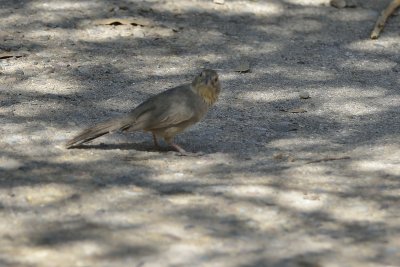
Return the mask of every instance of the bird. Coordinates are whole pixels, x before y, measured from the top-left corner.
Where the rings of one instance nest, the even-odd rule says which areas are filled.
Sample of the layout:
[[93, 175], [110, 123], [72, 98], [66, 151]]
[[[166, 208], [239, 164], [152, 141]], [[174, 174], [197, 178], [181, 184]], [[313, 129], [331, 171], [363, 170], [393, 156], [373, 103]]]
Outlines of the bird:
[[142, 130], [152, 133], [154, 145], [159, 148], [158, 138], [163, 138], [167, 144], [174, 148], [178, 152], [183, 155], [191, 154], [174, 142], [174, 137], [202, 119], [218, 99], [221, 89], [221, 84], [217, 72], [211, 69], [204, 69], [195, 77], [191, 83], [183, 84], [164, 91], [151, 97], [126, 114], [103, 122], [86, 129], [65, 144], [66, 148], [72, 148], [97, 138], [106, 134], [118, 131], [137, 131]]

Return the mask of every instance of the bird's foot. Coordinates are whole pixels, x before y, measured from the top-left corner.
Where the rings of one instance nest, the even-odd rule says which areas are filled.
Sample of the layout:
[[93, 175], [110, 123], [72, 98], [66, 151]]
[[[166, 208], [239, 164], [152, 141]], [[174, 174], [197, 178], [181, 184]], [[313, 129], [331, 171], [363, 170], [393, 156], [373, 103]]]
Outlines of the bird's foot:
[[178, 145], [173, 143], [170, 145], [177, 151], [179, 156], [193, 156], [191, 157], [198, 156], [202, 156], [205, 154], [202, 152], [198, 152], [194, 153], [192, 152], [188, 152]]
[[204, 156], [205, 154], [206, 153], [200, 152], [183, 152], [185, 153], [179, 152], [178, 155], [179, 156], [197, 157]]

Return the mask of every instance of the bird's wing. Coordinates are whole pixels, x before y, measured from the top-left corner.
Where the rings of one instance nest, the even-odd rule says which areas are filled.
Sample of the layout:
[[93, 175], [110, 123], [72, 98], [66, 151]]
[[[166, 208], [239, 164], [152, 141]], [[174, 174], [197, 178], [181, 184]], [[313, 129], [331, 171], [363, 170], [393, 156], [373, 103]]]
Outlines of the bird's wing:
[[195, 116], [194, 112], [192, 111], [189, 112], [184, 112], [186, 113], [181, 112], [177, 112], [171, 113], [165, 116], [164, 117], [160, 123], [159, 123], [157, 128], [162, 128], [174, 125], [182, 124], [181, 123], [193, 120], [193, 119]]
[[138, 114], [136, 118], [137, 122], [143, 125], [143, 128], [148, 130], [157, 129], [168, 127], [192, 120], [195, 120], [196, 116], [196, 98], [197, 96], [185, 90], [174, 90], [165, 94], [161, 94], [152, 99], [146, 104], [147, 108], [143, 108], [143, 111]]
[[[158, 129], [168, 127], [192, 120], [196, 116], [195, 112], [192, 107], [185, 104], [179, 103], [165, 103], [162, 105], [157, 107], [149, 112], [142, 115], [143, 119], [147, 120], [146, 127], [148, 129]], [[141, 121], [141, 117], [137, 119]]]

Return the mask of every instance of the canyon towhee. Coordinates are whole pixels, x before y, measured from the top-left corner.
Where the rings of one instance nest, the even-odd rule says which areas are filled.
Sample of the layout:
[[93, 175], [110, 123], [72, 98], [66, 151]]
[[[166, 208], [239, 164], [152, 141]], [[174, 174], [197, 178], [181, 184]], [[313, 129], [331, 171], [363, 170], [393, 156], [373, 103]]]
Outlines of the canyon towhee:
[[67, 143], [65, 147], [70, 148], [92, 140], [108, 133], [120, 130], [123, 131], [127, 130], [132, 131], [142, 130], [152, 132], [153, 136], [154, 144], [158, 147], [157, 137], [161, 137], [170, 145], [182, 154], [186, 154], [185, 150], [173, 142], [173, 138], [188, 127], [194, 124], [204, 117], [208, 110], [216, 101], [220, 92], [221, 86], [216, 71], [209, 69], [205, 69], [193, 80], [191, 84], [186, 84], [175, 87], [153, 96], [138, 106], [125, 116], [115, 118], [86, 129]]

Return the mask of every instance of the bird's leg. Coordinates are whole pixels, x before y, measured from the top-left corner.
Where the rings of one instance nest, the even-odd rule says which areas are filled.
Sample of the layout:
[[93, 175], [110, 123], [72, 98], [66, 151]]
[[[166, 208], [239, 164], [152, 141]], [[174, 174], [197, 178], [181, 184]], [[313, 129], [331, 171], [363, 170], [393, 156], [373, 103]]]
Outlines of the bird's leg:
[[154, 133], [152, 133], [153, 139], [154, 144], [157, 149], [161, 148], [160, 147], [158, 142], [157, 137]]
[[173, 142], [173, 138], [169, 137], [164, 137], [165, 140], [167, 144], [171, 146], [178, 152], [179, 152], [179, 155], [184, 156], [201, 156], [205, 154], [201, 153], [194, 153], [188, 152], [180, 146], [177, 144]]
[[185, 155], [189, 153], [182, 148], [182, 147], [177, 144], [174, 143], [170, 143], [171, 146], [177, 151], [183, 155]]
[[190, 152], [188, 152], [182, 148], [182, 147], [175, 143], [170, 143], [171, 146], [177, 151], [178, 151], [181, 156], [202, 156], [205, 154], [201, 152], [194, 153]]
[[189, 154], [182, 148], [182, 147], [173, 142], [173, 137], [169, 136], [164, 136], [164, 139], [168, 145], [172, 146], [175, 150], [183, 155]]

